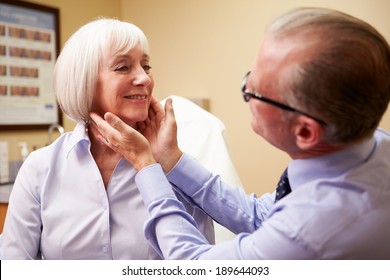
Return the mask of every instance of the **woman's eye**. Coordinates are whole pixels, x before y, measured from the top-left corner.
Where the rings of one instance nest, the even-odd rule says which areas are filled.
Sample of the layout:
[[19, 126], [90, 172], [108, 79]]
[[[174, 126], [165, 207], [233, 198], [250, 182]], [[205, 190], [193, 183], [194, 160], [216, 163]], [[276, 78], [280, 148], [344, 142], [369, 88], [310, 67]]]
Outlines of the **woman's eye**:
[[[119, 66], [114, 69], [117, 72], [127, 72], [131, 70], [131, 67], [129, 66], [122, 65], [124, 66]], [[142, 66], [143, 70], [147, 73], [149, 73], [149, 72], [152, 67], [149, 65], [146, 65]]]
[[129, 67], [127, 66], [118, 66], [120, 67], [116, 67], [115, 70], [116, 71], [123, 72], [124, 71], [128, 71], [129, 69]]
[[152, 67], [149, 65], [144, 65], [143, 68], [146, 73], [148, 73], [151, 69]]

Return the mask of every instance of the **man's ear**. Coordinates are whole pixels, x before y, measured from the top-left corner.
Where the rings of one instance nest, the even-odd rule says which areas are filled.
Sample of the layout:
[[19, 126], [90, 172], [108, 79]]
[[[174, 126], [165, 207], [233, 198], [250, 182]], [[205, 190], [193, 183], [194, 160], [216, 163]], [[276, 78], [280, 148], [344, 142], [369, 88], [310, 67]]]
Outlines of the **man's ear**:
[[303, 151], [308, 151], [312, 149], [319, 143], [322, 141], [323, 133], [323, 129], [321, 125], [316, 121], [308, 117], [302, 115], [298, 116], [295, 124], [294, 131], [296, 141], [296, 145]]

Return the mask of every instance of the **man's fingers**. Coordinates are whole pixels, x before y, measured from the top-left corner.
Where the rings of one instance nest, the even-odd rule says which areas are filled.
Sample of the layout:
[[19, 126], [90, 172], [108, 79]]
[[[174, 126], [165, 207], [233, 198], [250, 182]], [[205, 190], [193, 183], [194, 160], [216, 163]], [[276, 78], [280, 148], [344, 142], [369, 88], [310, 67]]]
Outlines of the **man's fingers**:
[[[106, 120], [102, 118], [102, 117], [95, 113], [90, 113], [90, 116], [93, 121], [94, 126], [96, 127], [102, 136], [103, 137], [98, 137], [106, 143], [110, 143], [109, 147], [113, 148], [112, 147], [110, 139], [117, 138], [119, 139], [121, 134], [120, 129], [122, 130], [125, 129], [121, 125], [122, 121], [112, 113], [106, 113], [105, 116], [109, 121]], [[108, 116], [107, 118], [107, 114], [109, 114]]]
[[156, 114], [161, 113], [165, 112], [164, 111], [162, 106], [158, 100], [154, 97], [152, 97], [150, 106], [154, 111]]
[[90, 116], [93, 121], [93, 123], [95, 126], [99, 131], [101, 133], [104, 135], [105, 135], [109, 132], [113, 130], [113, 129], [102, 117], [97, 114], [93, 112], [89, 114], [91, 115]]
[[104, 118], [106, 121], [111, 127], [112, 131], [108, 133], [107, 134], [107, 139], [113, 138], [117, 141], [114, 143], [120, 144], [122, 139], [127, 142], [128, 141], [132, 142], [133, 141], [141, 135], [138, 131], [124, 122], [118, 117], [112, 113], [109, 112], [105, 113]]
[[113, 114], [109, 112], [107, 112], [106, 114], [105, 112], [104, 118], [110, 126], [121, 133], [125, 132], [129, 126], [126, 125], [120, 118]]
[[171, 122], [175, 122], [175, 116], [173, 106], [173, 100], [170, 98], [169, 97], [166, 101], [164, 109], [165, 109], [165, 115], [166, 121]]

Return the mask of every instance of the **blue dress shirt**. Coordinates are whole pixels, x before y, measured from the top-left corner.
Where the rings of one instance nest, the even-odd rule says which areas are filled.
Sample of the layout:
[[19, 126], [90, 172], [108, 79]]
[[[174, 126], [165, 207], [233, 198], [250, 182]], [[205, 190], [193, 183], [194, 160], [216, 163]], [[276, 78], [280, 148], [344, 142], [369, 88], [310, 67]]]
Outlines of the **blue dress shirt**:
[[[64, 134], [51, 145], [31, 153], [24, 163], [19, 172], [11, 194], [3, 232], [0, 238], [0, 259], [160, 259], [159, 255], [151, 248], [144, 236], [143, 229], [144, 223], [149, 216], [134, 181], [136, 171], [123, 157], [117, 164], [106, 190], [98, 168], [90, 152], [90, 142], [84, 125], [78, 124], [73, 132]], [[201, 230], [212, 243], [214, 239], [212, 220], [199, 209], [191, 207], [179, 194], [177, 198], [181, 200], [189, 214], [197, 221]]]
[[199, 231], [197, 223], [184, 210], [183, 206], [176, 198], [159, 164], [146, 167], [137, 174], [136, 181], [151, 216], [146, 225], [145, 233], [154, 248], [167, 259], [390, 259], [390, 134], [381, 130], [377, 130], [374, 137], [347, 149], [324, 156], [306, 159], [294, 160], [287, 166], [292, 193], [274, 204], [275, 193], [265, 194], [258, 199], [254, 194], [247, 195], [239, 188], [231, 188], [222, 182], [220, 177], [212, 174], [187, 155], [183, 155], [180, 160], [167, 176], [168, 180], [177, 188], [188, 196], [207, 213], [220, 223], [239, 235], [232, 240], [211, 246]]

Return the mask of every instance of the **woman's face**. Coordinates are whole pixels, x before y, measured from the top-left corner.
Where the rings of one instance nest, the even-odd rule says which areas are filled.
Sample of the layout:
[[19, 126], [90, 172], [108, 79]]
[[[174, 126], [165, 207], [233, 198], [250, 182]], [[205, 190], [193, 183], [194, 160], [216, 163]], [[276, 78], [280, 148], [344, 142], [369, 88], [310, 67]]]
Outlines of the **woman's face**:
[[148, 111], [151, 100], [154, 84], [152, 76], [150, 72], [149, 56], [143, 52], [141, 46], [138, 45], [127, 53], [118, 55], [113, 57], [109, 57], [102, 63], [102, 67], [99, 72], [96, 90], [91, 110], [103, 116], [108, 111], [115, 114], [128, 124], [135, 127], [137, 122], [145, 120], [148, 115]]

